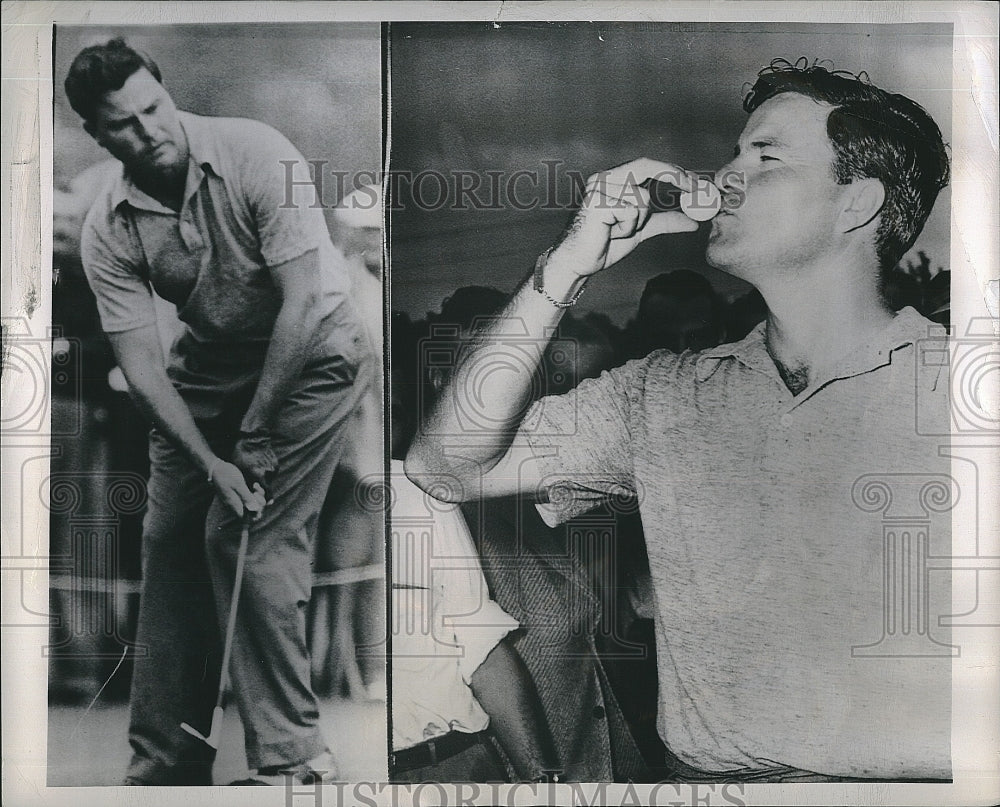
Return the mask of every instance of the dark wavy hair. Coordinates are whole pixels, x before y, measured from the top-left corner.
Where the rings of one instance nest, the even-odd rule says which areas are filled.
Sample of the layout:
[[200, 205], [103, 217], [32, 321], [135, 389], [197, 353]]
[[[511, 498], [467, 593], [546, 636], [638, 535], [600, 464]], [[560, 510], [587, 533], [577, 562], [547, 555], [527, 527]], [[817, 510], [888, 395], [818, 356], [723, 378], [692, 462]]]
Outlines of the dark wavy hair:
[[775, 95], [791, 92], [798, 93], [833, 106], [827, 121], [827, 132], [835, 152], [834, 171], [838, 183], [846, 184], [856, 178], [876, 178], [883, 184], [886, 196], [876, 234], [876, 250], [883, 275], [896, 266], [903, 255], [913, 244], [923, 227], [940, 190], [948, 184], [950, 172], [947, 149], [938, 126], [921, 106], [907, 97], [885, 91], [871, 84], [867, 73], [854, 74], [825, 67], [801, 58], [794, 64], [778, 58], [759, 73], [756, 81], [744, 97], [743, 106], [749, 114]]
[[146, 68], [158, 82], [162, 82], [159, 68], [149, 56], [133, 49], [120, 36], [103, 44], [90, 46], [84, 49], [75, 57], [64, 82], [65, 91], [71, 106], [85, 121], [91, 121], [98, 106], [106, 93], [120, 89], [128, 78], [140, 69]]

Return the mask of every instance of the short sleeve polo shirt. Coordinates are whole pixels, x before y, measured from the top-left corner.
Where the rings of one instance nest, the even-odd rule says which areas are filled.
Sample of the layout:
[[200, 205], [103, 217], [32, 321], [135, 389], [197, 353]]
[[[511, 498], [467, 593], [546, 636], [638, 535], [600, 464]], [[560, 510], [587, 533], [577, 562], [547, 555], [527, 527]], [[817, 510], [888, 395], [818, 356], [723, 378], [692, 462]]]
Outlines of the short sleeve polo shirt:
[[177, 307], [178, 314], [196, 343], [207, 345], [261, 345], [269, 340], [281, 301], [271, 273], [280, 265], [316, 249], [325, 309], [332, 312], [350, 290], [342, 255], [332, 246], [321, 208], [289, 191], [309, 180], [309, 166], [288, 139], [267, 125], [252, 120], [206, 117], [180, 112], [180, 120], [188, 139], [190, 157], [183, 203], [179, 212], [165, 207], [136, 187], [124, 171], [97, 199], [88, 213], [82, 235], [82, 261], [96, 298], [103, 326], [107, 333], [122, 332], [156, 322], [150, 287]]
[[[950, 515], [938, 495], [950, 489], [949, 462], [940, 439], [918, 426], [931, 420], [948, 434], [948, 377], [940, 362], [924, 360], [928, 343], [941, 349], [943, 333], [912, 309], [902, 310], [878, 339], [846, 356], [836, 372], [795, 396], [787, 389], [765, 347], [763, 325], [742, 341], [699, 353], [657, 352], [581, 384], [573, 393], [539, 400], [525, 418], [522, 435], [541, 460], [550, 503], [539, 507], [550, 524], [581, 514], [607, 495], [637, 496], [644, 527], [655, 596], [659, 682], [659, 733], [682, 761], [706, 771], [758, 770], [786, 766], [838, 777], [950, 777], [951, 648], [948, 631], [930, 616], [950, 612], [950, 579], [945, 572], [919, 581], [921, 565], [932, 554], [950, 554]], [[892, 643], [905, 628], [909, 644]]]

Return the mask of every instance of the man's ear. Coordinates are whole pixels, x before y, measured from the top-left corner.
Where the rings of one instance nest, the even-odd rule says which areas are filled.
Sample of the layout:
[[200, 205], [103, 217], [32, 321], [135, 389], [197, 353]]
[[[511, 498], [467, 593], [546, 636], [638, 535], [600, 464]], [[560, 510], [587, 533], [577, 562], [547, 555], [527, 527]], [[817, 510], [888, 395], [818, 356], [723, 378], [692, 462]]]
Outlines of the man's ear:
[[885, 202], [885, 190], [883, 184], [876, 178], [861, 178], [854, 180], [848, 185], [844, 195], [844, 205], [838, 221], [840, 231], [846, 233], [863, 227], [872, 221], [880, 212]]

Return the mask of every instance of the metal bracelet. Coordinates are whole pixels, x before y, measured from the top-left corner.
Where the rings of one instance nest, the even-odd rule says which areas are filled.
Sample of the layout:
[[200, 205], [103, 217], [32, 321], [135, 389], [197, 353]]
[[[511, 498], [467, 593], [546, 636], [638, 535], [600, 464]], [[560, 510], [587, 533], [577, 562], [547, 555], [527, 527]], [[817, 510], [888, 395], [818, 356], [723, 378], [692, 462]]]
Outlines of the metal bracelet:
[[533, 288], [555, 307], [561, 309], [569, 308], [576, 304], [585, 288], [583, 284], [570, 300], [566, 301], [560, 301], [551, 296], [544, 288], [543, 275], [543, 271], [554, 248], [555, 247], [551, 247], [546, 250], [537, 258], [533, 274]]

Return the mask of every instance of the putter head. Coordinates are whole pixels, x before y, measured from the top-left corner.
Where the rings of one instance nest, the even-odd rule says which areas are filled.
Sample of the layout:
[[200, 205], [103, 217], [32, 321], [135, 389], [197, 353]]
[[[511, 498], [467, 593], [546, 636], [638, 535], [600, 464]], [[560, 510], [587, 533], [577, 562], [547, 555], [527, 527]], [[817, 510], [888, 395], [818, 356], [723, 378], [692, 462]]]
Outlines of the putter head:
[[186, 722], [182, 722], [180, 726], [184, 731], [200, 740], [209, 744], [209, 738], [202, 734], [202, 733]]
[[183, 730], [205, 743], [214, 749], [218, 749], [222, 726], [224, 711], [221, 706], [216, 706], [213, 711], [213, 715], [209, 734], [206, 736], [186, 722], [182, 722], [180, 726]]

